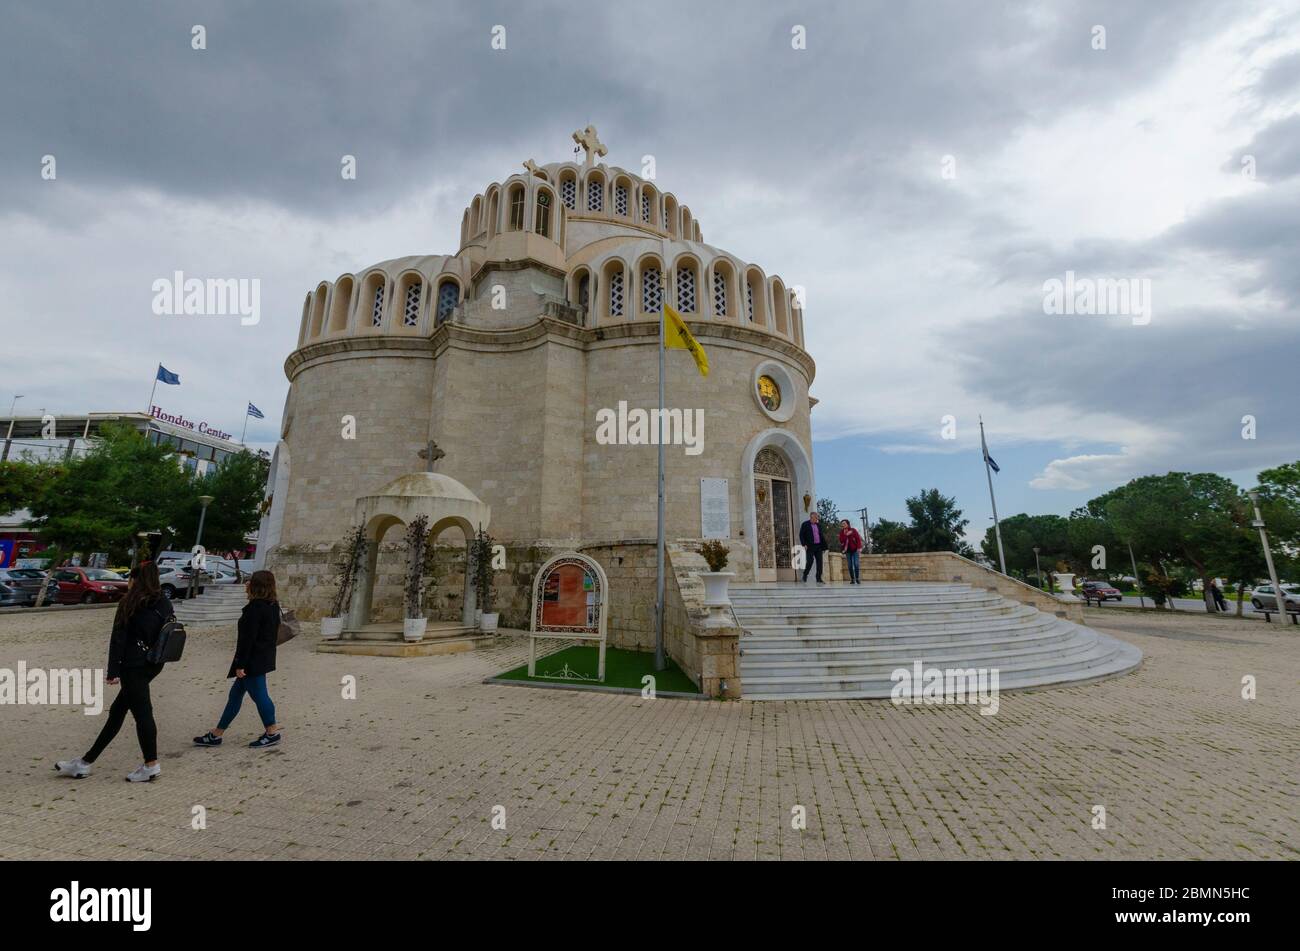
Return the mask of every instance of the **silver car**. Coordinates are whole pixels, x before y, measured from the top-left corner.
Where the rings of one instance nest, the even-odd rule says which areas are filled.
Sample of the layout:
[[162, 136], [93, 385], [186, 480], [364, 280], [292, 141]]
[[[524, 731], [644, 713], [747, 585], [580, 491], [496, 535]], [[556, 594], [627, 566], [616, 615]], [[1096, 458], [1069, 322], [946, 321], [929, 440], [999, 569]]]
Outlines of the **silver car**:
[[[1277, 611], [1277, 599], [1271, 584], [1264, 584], [1254, 588], [1251, 595], [1252, 606], [1258, 611], [1262, 610]], [[1300, 612], [1300, 585], [1280, 584], [1284, 594], [1287, 613]]]

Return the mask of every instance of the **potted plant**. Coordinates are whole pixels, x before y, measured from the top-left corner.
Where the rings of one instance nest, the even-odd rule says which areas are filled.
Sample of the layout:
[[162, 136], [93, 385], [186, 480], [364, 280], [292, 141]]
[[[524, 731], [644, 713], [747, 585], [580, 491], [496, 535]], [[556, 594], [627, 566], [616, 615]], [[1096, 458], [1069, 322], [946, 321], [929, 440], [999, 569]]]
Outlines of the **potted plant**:
[[419, 642], [424, 635], [427, 625], [427, 619], [423, 614], [421, 605], [425, 546], [427, 542], [428, 520], [426, 516], [419, 516], [411, 521], [407, 531], [407, 548], [408, 562], [404, 593], [404, 614], [403, 637], [406, 642]]
[[494, 571], [492, 565], [494, 539], [480, 526], [471, 549], [473, 579], [480, 616], [480, 629], [487, 634], [497, 631], [500, 615], [494, 611]]
[[321, 619], [321, 634], [323, 639], [334, 640], [340, 636], [345, 622], [345, 616], [350, 606], [354, 590], [355, 580], [366, 552], [364, 526], [358, 525], [350, 529], [345, 537], [343, 547], [343, 556], [337, 565], [338, 579], [337, 587], [330, 611], [330, 615]]
[[713, 539], [703, 542], [699, 550], [711, 570], [699, 573], [705, 585], [705, 606], [725, 606], [730, 604], [727, 592], [730, 579], [735, 576], [735, 572], [727, 572], [723, 570], [729, 562], [729, 548], [722, 540]]

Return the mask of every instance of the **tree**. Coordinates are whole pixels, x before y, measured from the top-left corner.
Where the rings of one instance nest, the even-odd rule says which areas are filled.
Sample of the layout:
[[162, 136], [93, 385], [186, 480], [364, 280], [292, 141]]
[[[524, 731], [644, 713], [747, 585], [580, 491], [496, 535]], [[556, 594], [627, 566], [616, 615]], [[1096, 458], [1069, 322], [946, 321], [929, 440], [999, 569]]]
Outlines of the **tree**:
[[840, 525], [840, 518], [836, 504], [831, 499], [823, 497], [818, 499], [816, 507], [821, 523], [821, 531], [830, 551], [840, 551], [838, 536]]
[[206, 550], [219, 553], [245, 548], [245, 536], [257, 529], [260, 519], [260, 506], [270, 465], [265, 456], [245, 450], [230, 456], [217, 469], [191, 481], [189, 489], [178, 510], [175, 523], [176, 535], [185, 549], [191, 547], [196, 537], [202, 507], [198, 497], [205, 495], [213, 497], [204, 519], [202, 543]]
[[141, 433], [126, 425], [105, 426], [92, 441], [90, 449], [83, 458], [70, 460], [59, 474], [46, 482], [31, 504], [32, 523], [47, 544], [56, 549], [107, 552], [112, 560], [126, 561], [139, 531], [170, 531], [179, 507], [192, 496], [190, 477], [179, 469], [168, 447], [151, 444]]
[[874, 554], [889, 554], [912, 553], [919, 550], [909, 527], [903, 523], [880, 518], [873, 524], [871, 531]]
[[24, 457], [20, 459], [0, 462], [0, 514], [31, 507], [46, 485], [63, 473], [61, 462]]
[[968, 556], [973, 553], [961, 535], [970, 521], [961, 518], [963, 512], [956, 507], [955, 498], [943, 496], [937, 488], [921, 491], [918, 496], [908, 498], [905, 503], [911, 520], [909, 528], [919, 551], [951, 551]]
[[[1001, 533], [1008, 574], [1019, 574], [1023, 579], [1037, 578], [1036, 569], [1040, 567], [1045, 575], [1055, 569], [1058, 562], [1070, 562], [1069, 520], [1057, 515], [1028, 515], [1023, 513], [1001, 520]], [[981, 552], [994, 564], [998, 564], [997, 542], [994, 526], [990, 525], [980, 543]], [[1037, 562], [1033, 548], [1039, 547]]]

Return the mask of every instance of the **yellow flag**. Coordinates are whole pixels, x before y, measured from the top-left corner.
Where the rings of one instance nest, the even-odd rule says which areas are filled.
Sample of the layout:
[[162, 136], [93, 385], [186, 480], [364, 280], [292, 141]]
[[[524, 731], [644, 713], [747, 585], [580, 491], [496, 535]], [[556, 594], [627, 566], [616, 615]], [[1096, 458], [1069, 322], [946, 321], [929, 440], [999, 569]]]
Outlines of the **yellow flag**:
[[664, 308], [664, 337], [666, 349], [684, 349], [691, 353], [702, 376], [707, 376], [709, 371], [708, 360], [704, 350], [688, 329], [680, 314], [665, 303]]

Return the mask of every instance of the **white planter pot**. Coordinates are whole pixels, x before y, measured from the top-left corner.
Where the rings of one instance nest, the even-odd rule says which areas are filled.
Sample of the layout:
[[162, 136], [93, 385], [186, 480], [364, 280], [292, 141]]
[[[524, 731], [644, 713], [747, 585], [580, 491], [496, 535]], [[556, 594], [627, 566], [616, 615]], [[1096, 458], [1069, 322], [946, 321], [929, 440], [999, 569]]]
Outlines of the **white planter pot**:
[[731, 578], [735, 577], [735, 572], [701, 572], [700, 576], [705, 586], [705, 606], [722, 606], [729, 605], [728, 586]]
[[1057, 598], [1063, 601], [1077, 601], [1080, 599], [1075, 595], [1074, 583], [1075, 573], [1054, 573], [1053, 576], [1055, 578], [1059, 591]]
[[325, 617], [321, 619], [320, 628], [322, 638], [326, 640], [334, 640], [339, 638], [342, 632], [344, 626], [345, 618], [341, 617]]
[[480, 629], [484, 632], [494, 632], [497, 630], [499, 621], [499, 612], [494, 612], [490, 613], [480, 613]]
[[427, 618], [422, 617], [418, 618], [408, 618], [404, 619], [403, 633], [404, 640], [408, 642], [418, 642], [423, 638], [427, 624]]

